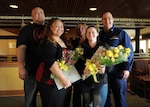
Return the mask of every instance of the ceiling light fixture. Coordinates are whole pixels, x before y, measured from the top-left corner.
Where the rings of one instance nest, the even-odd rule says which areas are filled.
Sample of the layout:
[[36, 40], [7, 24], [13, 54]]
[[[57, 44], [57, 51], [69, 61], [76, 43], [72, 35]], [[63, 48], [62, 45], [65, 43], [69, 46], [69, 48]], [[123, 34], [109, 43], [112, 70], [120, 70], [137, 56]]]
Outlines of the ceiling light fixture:
[[94, 7], [92, 7], [88, 9], [91, 11], [96, 11], [98, 9]]
[[9, 7], [14, 8], [18, 8], [18, 6], [16, 5], [9, 5]]

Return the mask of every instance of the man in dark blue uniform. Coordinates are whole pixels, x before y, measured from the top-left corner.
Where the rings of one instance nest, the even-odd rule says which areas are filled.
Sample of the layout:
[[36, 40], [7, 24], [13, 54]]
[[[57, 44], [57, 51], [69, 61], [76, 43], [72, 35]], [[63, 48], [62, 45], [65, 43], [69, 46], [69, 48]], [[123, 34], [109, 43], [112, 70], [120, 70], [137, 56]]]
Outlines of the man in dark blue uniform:
[[107, 43], [109, 46], [113, 46], [115, 47], [119, 45], [121, 45], [127, 48], [130, 48], [131, 50], [130, 56], [128, 57], [128, 61], [126, 62], [121, 63], [114, 66], [113, 67], [111, 71], [108, 75], [109, 77], [109, 81], [108, 79], [109, 85], [109, 90], [108, 97], [106, 102], [105, 107], [112, 107], [110, 95], [111, 90], [112, 91], [114, 98], [115, 103], [115, 107], [127, 107], [126, 96], [127, 84], [127, 80], [131, 71], [133, 63], [133, 51], [130, 39], [128, 35], [124, 30], [114, 27], [114, 19], [111, 13], [109, 12], [107, 12], [103, 14], [102, 19], [103, 29], [100, 33], [99, 38], [103, 43]]

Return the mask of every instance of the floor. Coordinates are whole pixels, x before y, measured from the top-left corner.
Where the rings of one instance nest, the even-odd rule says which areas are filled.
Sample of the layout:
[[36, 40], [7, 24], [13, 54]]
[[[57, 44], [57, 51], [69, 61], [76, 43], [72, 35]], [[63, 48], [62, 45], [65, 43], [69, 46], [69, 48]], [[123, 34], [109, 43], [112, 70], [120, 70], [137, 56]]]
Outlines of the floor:
[[[5, 96], [1, 97], [0, 98], [0, 107], [24, 107], [24, 97], [22, 96], [10, 96], [4, 97]], [[129, 91], [127, 93], [127, 97], [128, 107], [150, 107], [150, 100], [143, 98]], [[39, 95], [37, 98], [37, 107], [41, 107], [41, 103]], [[71, 107], [72, 107], [72, 102], [70, 106]]]

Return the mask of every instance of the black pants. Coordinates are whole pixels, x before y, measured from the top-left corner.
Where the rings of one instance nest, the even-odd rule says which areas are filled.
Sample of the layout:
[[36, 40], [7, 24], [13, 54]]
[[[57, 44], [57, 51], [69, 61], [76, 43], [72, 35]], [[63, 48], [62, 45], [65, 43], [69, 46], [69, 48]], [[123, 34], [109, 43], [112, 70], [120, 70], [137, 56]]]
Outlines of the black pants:
[[74, 89], [73, 92], [73, 107], [82, 107], [83, 104], [83, 107], [85, 107], [84, 102], [84, 100], [83, 102], [81, 95], [82, 97], [81, 89], [81, 85], [82, 85], [80, 80], [76, 82], [73, 84]]
[[48, 84], [42, 83], [38, 83], [38, 85], [39, 89], [42, 102], [42, 107], [68, 107], [70, 106], [71, 92], [72, 88], [70, 87], [66, 89], [64, 89], [58, 90], [56, 86], [46, 85]]

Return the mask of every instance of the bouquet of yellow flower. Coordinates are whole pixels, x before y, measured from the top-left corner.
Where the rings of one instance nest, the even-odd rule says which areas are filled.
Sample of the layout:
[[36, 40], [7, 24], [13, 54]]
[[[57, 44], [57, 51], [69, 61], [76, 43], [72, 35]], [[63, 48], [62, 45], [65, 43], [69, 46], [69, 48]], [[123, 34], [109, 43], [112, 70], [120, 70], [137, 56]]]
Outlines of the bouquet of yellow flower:
[[[63, 71], [64, 71], [63, 73], [72, 83], [79, 80], [80, 78], [81, 80], [81, 78], [78, 72], [74, 66], [74, 65], [81, 56], [81, 59], [84, 51], [83, 48], [79, 47], [78, 47], [74, 50], [63, 49], [62, 53], [62, 57], [61, 59], [57, 61], [59, 68]], [[52, 80], [53, 78], [58, 89], [59, 90], [63, 88], [63, 87], [59, 79], [53, 74], [51, 74], [50, 77]]]
[[[71, 67], [71, 66], [75, 64], [80, 57], [82, 58], [83, 53], [84, 51], [84, 49], [80, 47], [78, 47], [74, 50], [63, 49], [62, 56], [62, 58], [61, 59], [57, 61], [58, 65], [59, 66], [61, 70], [66, 71], [68, 71]], [[51, 78], [54, 78], [54, 76], [55, 75], [51, 74]]]
[[[121, 45], [116, 46], [118, 47], [110, 47], [109, 49], [103, 48], [105, 47], [100, 46], [90, 60], [89, 59], [87, 60], [85, 66], [86, 64], [86, 70], [87, 68], [90, 72], [90, 73], [89, 77], [91, 74], [93, 77], [95, 82], [98, 82], [96, 78], [96, 74], [98, 73], [98, 69], [96, 68], [100, 65], [103, 65], [108, 66], [115, 65], [123, 62], [128, 61], [128, 58], [130, 54], [130, 50], [131, 52], [130, 48], [126, 48]], [[83, 80], [87, 78], [88, 76], [83, 76], [82, 78]]]
[[91, 60], [87, 59], [85, 65], [85, 69], [89, 70], [90, 72], [90, 74], [88, 75], [82, 75], [82, 80], [84, 80], [90, 76], [92, 75], [94, 80], [94, 82], [98, 83], [99, 82], [96, 77], [97, 72], [98, 74], [98, 69], [96, 65], [96, 63], [95, 65], [92, 61], [91, 63]]
[[128, 61], [128, 58], [130, 54], [130, 50], [131, 52], [130, 48], [126, 48], [121, 45], [116, 46], [118, 47], [111, 47], [108, 49], [103, 48], [105, 47], [100, 46], [95, 53], [91, 59], [92, 62], [96, 63], [96, 65], [99, 64], [109, 66], [118, 64], [123, 62]]
[[130, 54], [130, 50], [131, 52], [130, 48], [126, 48], [121, 45], [116, 46], [118, 47], [112, 47], [109, 49], [102, 52], [102, 55], [98, 56], [97, 57], [97, 58], [102, 65], [104, 65], [109, 66], [118, 64], [124, 62], [128, 61], [128, 58]]
[[84, 49], [80, 47], [76, 47], [78, 48], [75, 48], [75, 50], [71, 50], [68, 52], [67, 53], [64, 51], [66, 53], [63, 53], [62, 61], [63, 59], [65, 61], [67, 65], [74, 65], [80, 57], [82, 57], [84, 50]]

